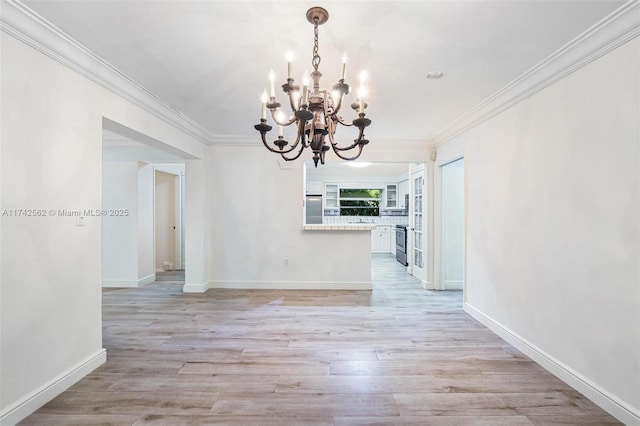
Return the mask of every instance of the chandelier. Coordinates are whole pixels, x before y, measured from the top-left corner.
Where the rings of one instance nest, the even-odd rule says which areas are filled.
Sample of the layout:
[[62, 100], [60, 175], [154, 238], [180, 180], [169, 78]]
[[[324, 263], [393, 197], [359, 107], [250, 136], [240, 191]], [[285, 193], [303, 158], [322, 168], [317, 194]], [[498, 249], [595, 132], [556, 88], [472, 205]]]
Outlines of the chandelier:
[[[331, 148], [339, 158], [350, 161], [358, 158], [369, 141], [364, 138], [364, 130], [372, 121], [364, 116], [367, 105], [364, 101], [365, 92], [364, 83], [366, 77], [364, 72], [360, 75], [361, 85], [357, 101], [350, 105], [359, 115], [351, 123], [345, 122], [339, 114], [344, 98], [350, 91], [350, 86], [345, 83], [346, 73], [346, 56], [343, 56], [341, 79], [332, 88], [331, 92], [320, 88], [320, 79], [322, 75], [318, 69], [321, 61], [318, 51], [318, 26], [324, 24], [328, 19], [328, 12], [322, 7], [313, 7], [306, 12], [307, 19], [314, 27], [313, 57], [311, 63], [314, 70], [310, 75], [305, 71], [302, 81], [302, 92], [292, 77], [292, 55], [288, 54], [288, 78], [282, 89], [288, 96], [292, 114], [287, 118], [280, 108], [281, 104], [276, 101], [275, 92], [275, 76], [272, 70], [269, 76], [270, 84], [270, 94], [262, 92], [262, 109], [260, 123], [253, 127], [260, 132], [262, 142], [269, 151], [279, 154], [287, 161], [297, 160], [305, 148], [312, 149], [314, 165], [325, 164], [325, 154]], [[338, 123], [344, 126], [354, 126], [359, 129], [358, 137], [349, 145], [340, 147], [334, 138]], [[265, 136], [272, 128], [267, 122], [267, 109], [269, 109], [273, 120], [278, 126], [278, 138], [272, 142], [274, 147], [269, 146]], [[291, 145], [284, 138], [284, 127], [295, 124], [296, 132], [295, 142]], [[309, 87], [309, 76], [313, 84]]]

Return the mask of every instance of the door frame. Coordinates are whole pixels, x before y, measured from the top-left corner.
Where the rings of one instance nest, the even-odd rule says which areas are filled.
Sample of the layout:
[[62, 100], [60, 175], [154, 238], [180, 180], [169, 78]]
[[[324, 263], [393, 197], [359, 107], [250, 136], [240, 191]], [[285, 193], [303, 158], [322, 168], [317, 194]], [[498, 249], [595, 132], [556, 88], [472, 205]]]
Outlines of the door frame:
[[[443, 208], [444, 208], [442, 167], [460, 160], [464, 160], [464, 155], [459, 155], [436, 164], [434, 170], [434, 228], [434, 245], [435, 249], [433, 253], [434, 257], [433, 267], [434, 271], [434, 290], [447, 290], [444, 279], [444, 269], [445, 265], [444, 252], [444, 223]], [[466, 194], [464, 201], [465, 205], [464, 210], [465, 217], [463, 220], [464, 233], [463, 238], [463, 280], [462, 286], [464, 290], [466, 279]], [[466, 177], [465, 180], [465, 187], [464, 191], [466, 192]]]

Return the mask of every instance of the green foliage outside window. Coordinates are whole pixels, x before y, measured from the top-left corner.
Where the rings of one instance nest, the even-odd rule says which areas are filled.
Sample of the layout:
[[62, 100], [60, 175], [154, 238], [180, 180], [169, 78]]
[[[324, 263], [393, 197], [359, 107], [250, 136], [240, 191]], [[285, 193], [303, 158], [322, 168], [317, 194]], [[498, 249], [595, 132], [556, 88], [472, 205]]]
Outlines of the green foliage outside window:
[[379, 216], [379, 210], [381, 198], [381, 189], [362, 189], [340, 189], [340, 200], [339, 198], [340, 212], [340, 216]]
[[340, 198], [362, 198], [381, 199], [381, 189], [340, 189]]

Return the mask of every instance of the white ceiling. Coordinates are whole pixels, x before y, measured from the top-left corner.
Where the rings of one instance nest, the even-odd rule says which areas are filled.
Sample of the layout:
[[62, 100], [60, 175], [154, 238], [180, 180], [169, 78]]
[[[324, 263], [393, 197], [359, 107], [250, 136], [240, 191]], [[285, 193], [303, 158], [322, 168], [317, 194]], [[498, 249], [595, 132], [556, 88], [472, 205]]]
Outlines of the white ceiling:
[[[24, 1], [31, 8], [130, 77], [217, 136], [258, 139], [253, 126], [260, 119], [259, 95], [266, 86], [269, 69], [275, 69], [278, 84], [284, 83], [286, 69], [285, 52], [290, 48], [295, 54], [294, 72], [298, 82], [304, 69], [310, 69], [313, 28], [306, 20], [305, 13], [310, 6], [323, 6], [330, 12], [329, 22], [319, 28], [322, 86], [327, 88], [337, 81], [343, 51], [349, 56], [347, 82], [355, 87], [357, 74], [362, 68], [368, 70], [370, 99], [367, 114], [373, 121], [366, 134], [373, 143], [377, 139], [430, 140], [447, 125], [516, 78], [622, 5], [623, 0], [375, 1], [143, 1], [71, 1]], [[425, 79], [429, 71], [443, 71], [444, 77], [438, 80]], [[342, 115], [350, 120], [355, 114], [350, 110]]]

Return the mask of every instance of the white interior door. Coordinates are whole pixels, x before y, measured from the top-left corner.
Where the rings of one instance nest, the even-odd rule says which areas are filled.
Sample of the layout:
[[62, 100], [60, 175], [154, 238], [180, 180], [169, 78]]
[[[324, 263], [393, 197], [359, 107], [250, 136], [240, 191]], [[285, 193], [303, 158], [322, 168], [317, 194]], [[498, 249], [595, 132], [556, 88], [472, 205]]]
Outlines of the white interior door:
[[424, 170], [412, 174], [412, 204], [411, 208], [412, 214], [411, 222], [412, 236], [412, 254], [409, 260], [412, 275], [422, 282], [426, 282], [425, 263], [426, 256], [425, 251], [426, 246], [425, 235], [424, 197]]

